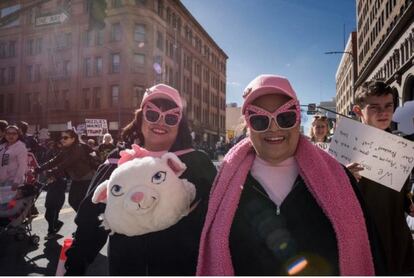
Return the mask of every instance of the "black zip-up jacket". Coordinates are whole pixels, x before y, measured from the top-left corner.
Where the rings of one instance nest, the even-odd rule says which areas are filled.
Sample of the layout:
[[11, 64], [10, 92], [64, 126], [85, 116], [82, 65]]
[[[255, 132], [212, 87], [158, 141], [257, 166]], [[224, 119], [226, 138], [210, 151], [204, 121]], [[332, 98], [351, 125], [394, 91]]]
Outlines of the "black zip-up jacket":
[[[292, 275], [339, 275], [339, 262], [336, 236], [331, 223], [307, 188], [302, 178], [298, 176], [291, 191], [279, 207], [273, 202], [259, 183], [249, 174], [245, 182], [237, 210], [231, 228], [229, 242], [235, 275], [245, 275], [254, 276], [263, 275], [270, 276], [281, 275], [285, 276]], [[376, 273], [380, 275], [385, 273], [383, 255], [378, 242], [378, 236], [370, 218], [366, 212], [364, 204], [352, 175], [346, 170], [365, 217]], [[298, 266], [308, 263], [302, 269]]]
[[[161, 231], [133, 237], [117, 234], [110, 236], [108, 248], [109, 274], [114, 275], [195, 275], [200, 237], [207, 208], [210, 189], [216, 174], [216, 169], [205, 153], [195, 151], [179, 156], [180, 160], [188, 167], [181, 177], [187, 179], [196, 186], [196, 197], [194, 202], [200, 201], [196, 208], [187, 216], [171, 227]], [[107, 240], [108, 232], [103, 229], [99, 217], [105, 210], [105, 204], [92, 204], [91, 199], [95, 189], [102, 181], [107, 180], [117, 164], [103, 164], [99, 168], [91, 184], [86, 197], [82, 202], [75, 220], [77, 227], [76, 236], [71, 248], [67, 252], [67, 260], [65, 266], [67, 270], [66, 275], [84, 275], [87, 267], [92, 262]], [[114, 150], [108, 157], [109, 159], [119, 158], [118, 150]]]

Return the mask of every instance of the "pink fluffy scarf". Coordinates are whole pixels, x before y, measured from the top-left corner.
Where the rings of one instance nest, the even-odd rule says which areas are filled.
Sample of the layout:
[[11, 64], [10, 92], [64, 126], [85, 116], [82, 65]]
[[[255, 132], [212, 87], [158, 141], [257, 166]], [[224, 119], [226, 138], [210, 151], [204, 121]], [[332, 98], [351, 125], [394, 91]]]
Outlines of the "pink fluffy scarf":
[[[332, 224], [336, 235], [339, 257], [340, 274], [348, 276], [359, 275], [365, 276], [374, 275], [374, 268], [367, 231], [362, 210], [346, 174], [341, 165], [326, 153], [314, 146], [303, 137], [301, 137], [295, 155], [299, 168], [299, 172], [309, 190]], [[249, 138], [246, 138], [231, 149], [224, 159], [220, 170], [216, 178], [211, 192], [207, 215], [201, 237], [197, 271], [197, 275], [228, 276], [234, 276], [234, 271], [229, 246], [229, 235], [231, 226], [240, 198], [245, 181], [255, 157], [255, 153]]]

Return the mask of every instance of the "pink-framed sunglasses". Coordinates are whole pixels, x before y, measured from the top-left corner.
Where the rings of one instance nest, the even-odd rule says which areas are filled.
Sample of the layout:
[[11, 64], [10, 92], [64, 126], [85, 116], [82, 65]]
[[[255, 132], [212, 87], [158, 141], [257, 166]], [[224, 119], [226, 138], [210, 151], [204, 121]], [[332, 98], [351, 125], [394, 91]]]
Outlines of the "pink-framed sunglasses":
[[296, 126], [300, 121], [300, 106], [298, 100], [292, 99], [280, 107], [275, 111], [271, 113], [259, 107], [250, 104], [246, 108], [244, 116], [248, 126], [252, 129], [257, 132], [263, 132], [270, 128], [271, 120], [274, 119], [279, 129], [285, 130], [290, 129]]
[[159, 107], [158, 107], [154, 104], [150, 102], [147, 102], [144, 107], [143, 109], [144, 119], [149, 123], [153, 124], [158, 122], [162, 117], [164, 120], [165, 124], [172, 127], [178, 125], [182, 117], [181, 109], [178, 107], [162, 112]]

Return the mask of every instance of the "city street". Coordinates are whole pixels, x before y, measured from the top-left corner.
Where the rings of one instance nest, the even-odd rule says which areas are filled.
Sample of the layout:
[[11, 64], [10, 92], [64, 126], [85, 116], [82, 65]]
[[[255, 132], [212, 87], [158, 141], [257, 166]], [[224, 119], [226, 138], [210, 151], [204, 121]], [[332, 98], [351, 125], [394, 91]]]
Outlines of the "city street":
[[[33, 220], [33, 233], [40, 237], [40, 241], [38, 245], [34, 245], [28, 240], [18, 241], [14, 239], [14, 236], [8, 235], [0, 237], [0, 276], [10, 276], [16, 275], [23, 276], [31, 275], [40, 276], [46, 276], [55, 275], [57, 265], [62, 244], [65, 238], [70, 237], [76, 226], [73, 221], [75, 214], [73, 210], [68, 204], [66, 199], [65, 204], [60, 213], [60, 220], [64, 222], [58, 238], [47, 241], [43, 240], [47, 233], [47, 223], [44, 217], [45, 210], [44, 205], [46, 192], [42, 192], [36, 203], [36, 206], [40, 213], [38, 217]], [[93, 265], [90, 266], [87, 275], [107, 275], [106, 246], [101, 250], [101, 254], [96, 259]]]

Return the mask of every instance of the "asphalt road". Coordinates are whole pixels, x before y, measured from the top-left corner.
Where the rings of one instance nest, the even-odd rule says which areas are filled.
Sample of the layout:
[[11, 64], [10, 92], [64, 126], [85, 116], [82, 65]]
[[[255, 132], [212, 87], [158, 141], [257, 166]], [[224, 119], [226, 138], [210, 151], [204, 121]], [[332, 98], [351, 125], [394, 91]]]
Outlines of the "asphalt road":
[[[67, 197], [65, 204], [60, 213], [59, 219], [65, 223], [59, 233], [59, 237], [55, 239], [46, 241], [44, 238], [47, 233], [47, 223], [44, 217], [45, 210], [44, 205], [46, 192], [43, 191], [36, 202], [36, 206], [40, 213], [38, 217], [33, 220], [32, 225], [32, 232], [40, 237], [40, 242], [36, 245], [32, 244], [28, 238], [20, 241], [16, 240], [14, 235], [0, 234], [0, 276], [9, 276], [46, 276], [55, 275], [62, 244], [65, 238], [69, 238], [76, 228], [76, 226], [73, 221], [75, 213], [70, 207], [67, 202]], [[100, 276], [107, 275], [107, 264], [106, 245], [100, 253], [93, 264], [89, 267], [87, 275], [93, 276], [97, 275]]]

